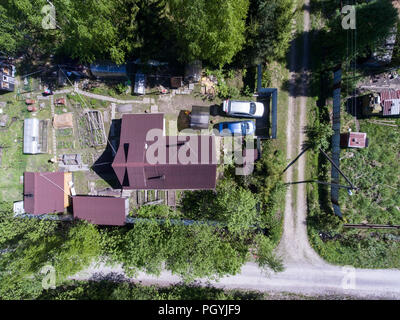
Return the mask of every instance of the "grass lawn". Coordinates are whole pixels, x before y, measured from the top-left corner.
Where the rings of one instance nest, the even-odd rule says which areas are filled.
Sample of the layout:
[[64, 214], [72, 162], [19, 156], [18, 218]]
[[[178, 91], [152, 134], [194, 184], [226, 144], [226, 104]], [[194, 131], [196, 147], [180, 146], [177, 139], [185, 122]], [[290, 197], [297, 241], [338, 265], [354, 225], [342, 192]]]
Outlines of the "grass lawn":
[[[54, 171], [54, 165], [47, 162], [51, 158], [51, 154], [29, 155], [23, 155], [23, 119], [30, 117], [30, 113], [26, 111], [26, 107], [23, 101], [16, 101], [12, 95], [9, 94], [0, 96], [0, 101], [10, 101], [3, 110], [3, 114], [9, 115], [9, 124], [14, 116], [18, 119], [9, 126], [8, 129], [0, 131], [0, 144], [3, 148], [2, 163], [1, 167], [2, 173], [0, 176], [0, 200], [7, 201], [14, 201], [22, 199], [23, 186], [20, 182], [20, 178], [25, 171]], [[46, 110], [38, 112], [38, 118], [43, 119], [47, 117]], [[51, 139], [49, 133], [49, 139], [48, 144], [51, 148]]]
[[[350, 197], [345, 189], [340, 189], [339, 203], [344, 217], [343, 221], [334, 216], [330, 198], [330, 187], [314, 184], [307, 184], [308, 206], [308, 230], [311, 246], [326, 260], [331, 263], [341, 265], [350, 265], [363, 268], [400, 268], [400, 232], [396, 230], [358, 229], [344, 228], [343, 223], [355, 223], [400, 224], [400, 196], [399, 192], [400, 182], [400, 132], [399, 128], [372, 124], [365, 120], [359, 120], [360, 132], [366, 132], [369, 139], [369, 146], [364, 149], [341, 149], [340, 167], [358, 189]], [[323, 90], [318, 73], [314, 72], [308, 107], [309, 123], [321, 122], [330, 123], [331, 106], [327, 103], [323, 106], [317, 106], [317, 102]], [[307, 179], [316, 179], [327, 182], [331, 181], [331, 165], [324, 157], [316, 153], [307, 152]], [[356, 129], [355, 119], [345, 111], [343, 106], [341, 114], [341, 132], [346, 132], [348, 128]], [[323, 14], [312, 11], [313, 29], [319, 29], [324, 23]], [[342, 96], [351, 85], [345, 82], [342, 85]], [[311, 59], [315, 66], [321, 58], [314, 54]], [[342, 78], [349, 78], [345, 67]], [[327, 92], [328, 99], [332, 97], [332, 92]], [[325, 80], [328, 89], [330, 80]], [[314, 47], [319, 44], [312, 41]], [[341, 183], [346, 184], [342, 177]], [[395, 123], [400, 124], [399, 118]]]
[[[354, 184], [361, 189], [349, 196], [345, 190], [341, 190], [339, 202], [346, 221], [350, 223], [400, 224], [400, 195], [399, 191], [400, 183], [400, 164], [399, 160], [400, 130], [393, 127], [376, 125], [363, 120], [360, 124], [360, 132], [366, 132], [370, 142], [368, 148], [362, 149], [348, 149], [346, 152], [342, 151], [342, 159], [347, 154], [352, 156], [341, 160], [341, 168]], [[357, 267], [380, 268], [400, 268], [400, 232], [396, 230], [376, 230], [344, 229], [339, 226], [328, 231], [332, 234], [337, 234], [341, 236], [336, 240], [324, 242], [314, 236], [313, 238], [315, 246], [323, 257], [332, 263], [353, 265]], [[400, 119], [396, 123], [400, 125]]]
[[20, 182], [20, 178], [25, 170], [27, 164], [28, 156], [22, 154], [23, 125], [22, 121], [19, 120], [13, 123], [9, 129], [5, 131], [0, 131], [0, 144], [3, 148], [1, 169], [2, 173], [0, 176], [0, 201], [11, 201], [22, 200], [22, 196], [23, 186]]
[[[343, 203], [343, 210], [349, 223], [360, 223], [363, 221], [368, 221], [368, 223], [387, 224], [400, 224], [400, 140], [400, 128], [373, 124], [364, 120], [360, 122], [360, 132], [366, 132], [369, 139], [369, 146], [364, 149], [348, 149], [342, 153], [342, 157], [349, 156], [341, 160], [341, 167], [344, 173], [348, 176], [355, 186], [359, 187], [361, 190], [349, 197], [345, 190], [341, 190], [340, 195], [340, 203]], [[397, 120], [397, 124], [400, 124], [400, 120]]]
[[73, 176], [74, 180], [74, 184], [76, 191], [77, 194], [81, 194], [83, 195], [88, 193], [89, 192], [88, 183], [85, 172], [79, 171], [78, 172], [74, 172]]
[[23, 115], [22, 102], [17, 102], [14, 98], [14, 93], [8, 93], [0, 96], [0, 101], [4, 102], [8, 102], [3, 110], [3, 115], [9, 115], [8, 123], [10, 124], [13, 117], [18, 119], [9, 126], [9, 128], [0, 131], [0, 145], [3, 149], [2, 154], [0, 182], [0, 201], [14, 201], [22, 199], [23, 186], [20, 182], [20, 178], [25, 170], [27, 160], [27, 156], [22, 154], [23, 126]]

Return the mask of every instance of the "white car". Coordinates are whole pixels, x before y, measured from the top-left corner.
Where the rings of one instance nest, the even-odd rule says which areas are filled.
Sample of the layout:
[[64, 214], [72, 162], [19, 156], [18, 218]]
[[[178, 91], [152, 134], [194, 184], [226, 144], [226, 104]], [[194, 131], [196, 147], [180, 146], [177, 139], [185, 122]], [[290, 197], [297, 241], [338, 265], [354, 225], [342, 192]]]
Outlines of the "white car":
[[263, 116], [264, 112], [264, 107], [263, 103], [250, 101], [242, 101], [228, 100], [223, 101], [223, 111], [228, 115], [234, 117], [240, 117], [259, 118]]

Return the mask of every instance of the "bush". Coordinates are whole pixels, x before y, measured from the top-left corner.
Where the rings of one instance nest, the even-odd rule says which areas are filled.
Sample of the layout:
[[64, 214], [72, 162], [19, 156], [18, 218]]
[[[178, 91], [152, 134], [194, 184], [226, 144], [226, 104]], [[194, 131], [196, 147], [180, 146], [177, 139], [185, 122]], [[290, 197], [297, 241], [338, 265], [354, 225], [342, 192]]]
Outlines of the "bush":
[[253, 93], [248, 85], [244, 86], [241, 93], [243, 96], [250, 97], [254, 94]]
[[229, 97], [229, 98], [233, 98], [234, 99], [239, 98], [240, 94], [240, 90], [238, 88], [234, 87], [229, 87], [228, 91]]
[[271, 269], [276, 272], [280, 272], [284, 270], [282, 259], [278, 258], [273, 252], [274, 246], [273, 242], [267, 237], [261, 234], [258, 234], [255, 239], [256, 253], [256, 261], [261, 268], [266, 269]]
[[119, 94], [125, 94], [128, 89], [128, 86], [123, 83], [120, 83], [115, 86], [115, 91]]

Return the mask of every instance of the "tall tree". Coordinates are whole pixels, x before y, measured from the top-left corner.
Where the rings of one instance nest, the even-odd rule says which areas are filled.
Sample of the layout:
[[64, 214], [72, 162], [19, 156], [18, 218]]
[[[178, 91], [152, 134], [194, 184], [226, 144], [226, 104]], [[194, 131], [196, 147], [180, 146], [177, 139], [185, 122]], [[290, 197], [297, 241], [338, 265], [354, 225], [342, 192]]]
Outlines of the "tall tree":
[[225, 179], [220, 182], [217, 188], [217, 195], [215, 199], [215, 206], [213, 210], [221, 220], [226, 222], [229, 231], [239, 236], [245, 234], [248, 230], [253, 230], [258, 227], [259, 217], [256, 207], [257, 203], [257, 199], [250, 190], [239, 187], [231, 180]]
[[110, 58], [117, 63], [121, 64], [125, 61], [126, 55], [130, 53], [136, 44], [136, 27], [135, 19], [138, 9], [135, 0], [124, 1], [94, 0], [89, 0], [69, 1], [61, 0], [55, 4], [57, 9], [61, 11], [59, 21], [63, 38], [61, 49], [73, 58], [78, 58], [82, 61], [86, 62], [90, 62], [100, 58]]
[[250, 4], [249, 13], [247, 21], [246, 38], [246, 45], [242, 54], [243, 58], [248, 64], [253, 65], [267, 61], [278, 60], [284, 58], [288, 48], [291, 37], [291, 22], [294, 12], [294, 8], [295, 2], [291, 0], [252, 0]]
[[46, 0], [8, 0], [0, 2], [0, 50], [11, 56], [17, 54], [26, 53], [29, 55], [40, 52], [52, 45], [55, 46], [57, 42], [56, 31], [43, 29], [42, 24], [44, 16], [41, 12], [42, 8], [47, 4]]
[[58, 221], [51, 221], [23, 218], [13, 218], [12, 204], [1, 202], [0, 207], [0, 271], [0, 297], [10, 299], [17, 299], [32, 298], [41, 293], [43, 276], [41, 271], [44, 266], [49, 265], [54, 268], [56, 285], [77, 272], [88, 266], [100, 253], [100, 236], [95, 226], [82, 222], [69, 223]]
[[[342, 20], [343, 16], [337, 10], [335, 16], [331, 19], [325, 31], [320, 33], [320, 44], [324, 46], [326, 50], [324, 63], [324, 67], [333, 66], [339, 63], [350, 61], [358, 57], [366, 57], [373, 51], [383, 45], [386, 38], [398, 21], [398, 12], [393, 6], [391, 0], [374, 0], [372, 1], [360, 3], [355, 6], [356, 22], [356, 30], [342, 28]], [[351, 45], [349, 33], [353, 33], [355, 40], [354, 50], [351, 53]]]
[[245, 41], [244, 35], [245, 27], [245, 21], [249, 4], [249, 0], [212, 0], [214, 1], [200, 0], [195, 1], [189, 0], [169, 0], [169, 12], [177, 33], [178, 43], [180, 47], [180, 58], [185, 61], [196, 59], [206, 60], [216, 66], [221, 66], [232, 61], [233, 57], [242, 47]]
[[139, 9], [137, 5], [138, 0], [77, 0], [73, 1], [65, 0], [53, 0], [55, 11], [55, 17], [56, 29], [43, 28], [42, 22], [46, 18], [41, 9], [48, 4], [46, 0], [8, 0], [0, 5], [0, 17], [2, 21], [0, 29], [5, 32], [0, 33], [0, 51], [6, 51], [9, 55], [30, 51], [37, 53], [49, 53], [62, 52], [83, 62], [91, 62], [96, 59], [109, 58], [118, 63], [123, 63], [132, 50], [141, 45], [140, 39], [137, 38], [137, 29], [136, 16]]
[[181, 209], [188, 218], [202, 220], [206, 219], [211, 220], [216, 220], [227, 226], [229, 231], [236, 235], [245, 235], [247, 231], [255, 229], [259, 222], [258, 215], [256, 208], [258, 198], [249, 190], [238, 186], [232, 179], [224, 179], [219, 181], [215, 193], [212, 191], [204, 191], [186, 192], [181, 202], [182, 206]]
[[246, 261], [248, 254], [248, 245], [230, 238], [224, 231], [205, 224], [182, 225], [178, 224], [173, 224], [167, 219], [163, 224], [153, 219], [145, 221], [139, 221], [128, 231], [120, 229], [111, 233], [107, 232], [104, 235], [104, 253], [110, 257], [110, 263], [122, 263], [124, 270], [128, 276], [135, 276], [137, 272], [142, 271], [158, 275], [164, 268], [181, 277], [188, 282], [201, 277], [216, 278], [229, 274], [233, 275], [240, 271], [242, 264]]

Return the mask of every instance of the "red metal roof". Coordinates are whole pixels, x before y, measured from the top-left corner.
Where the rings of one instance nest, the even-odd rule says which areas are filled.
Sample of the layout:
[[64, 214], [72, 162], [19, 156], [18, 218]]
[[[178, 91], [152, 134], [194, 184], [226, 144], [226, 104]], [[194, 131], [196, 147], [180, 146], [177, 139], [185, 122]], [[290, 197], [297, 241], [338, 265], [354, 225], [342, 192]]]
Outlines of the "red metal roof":
[[400, 98], [400, 90], [396, 90], [388, 89], [386, 90], [382, 90], [380, 93], [381, 102], [382, 102], [386, 100], [396, 99]]
[[363, 148], [367, 147], [367, 135], [366, 133], [356, 132], [349, 132], [351, 133], [347, 133], [341, 134], [341, 138], [340, 141], [341, 147]]
[[[216, 166], [215, 141], [213, 136], [178, 136], [168, 137], [160, 136], [159, 140], [147, 141], [146, 136], [149, 130], [154, 129], [163, 130], [163, 114], [131, 114], [122, 116], [122, 121], [120, 145], [112, 166], [123, 188], [128, 189], [214, 189], [216, 182]], [[165, 152], [165, 160], [160, 163], [154, 163], [151, 156], [162, 157], [156, 151], [156, 146], [160, 146]], [[191, 159], [187, 162], [178, 155], [185, 155]]]
[[385, 100], [383, 103], [383, 115], [386, 116], [392, 116], [399, 115], [400, 113], [400, 99], [394, 99], [392, 100]]
[[59, 213], [64, 211], [64, 172], [24, 172], [24, 211], [31, 214], [40, 214]]
[[400, 90], [387, 89], [380, 92], [381, 104], [383, 108], [383, 115], [386, 116], [390, 116], [399, 115], [400, 113]]
[[124, 198], [107, 197], [91, 196], [72, 196], [73, 206], [73, 210], [74, 218], [79, 219], [86, 220], [90, 223], [100, 225], [112, 225], [121, 226], [125, 224], [126, 215], [125, 214], [125, 207], [126, 199]]

